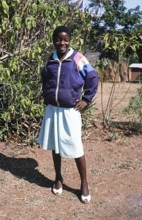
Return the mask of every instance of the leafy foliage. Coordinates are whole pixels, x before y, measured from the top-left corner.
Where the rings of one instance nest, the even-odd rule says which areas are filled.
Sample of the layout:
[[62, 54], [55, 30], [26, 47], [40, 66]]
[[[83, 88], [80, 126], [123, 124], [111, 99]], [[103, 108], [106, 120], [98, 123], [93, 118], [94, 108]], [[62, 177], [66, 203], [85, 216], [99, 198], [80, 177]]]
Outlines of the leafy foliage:
[[95, 108], [95, 100], [93, 100], [88, 107], [83, 110], [81, 114], [82, 116], [82, 125], [83, 131], [85, 131], [93, 128], [94, 126], [94, 114], [96, 109]]
[[59, 8], [59, 1], [52, 1], [46, 2], [42, 0], [27, 1], [25, 0], [2, 0], [0, 3], [0, 14], [1, 18], [0, 29], [0, 44], [2, 45], [0, 51], [0, 70], [1, 74], [0, 79], [0, 120], [1, 128], [0, 139], [4, 140], [8, 138], [13, 138], [33, 144], [37, 135], [41, 122], [41, 118], [43, 114], [44, 108], [43, 102], [41, 96], [41, 79], [40, 75], [41, 69], [45, 63], [48, 55], [50, 54], [53, 49], [52, 42], [52, 34], [54, 29], [59, 25], [68, 25], [72, 30], [72, 46], [81, 51], [83, 47], [84, 42], [83, 38], [84, 34], [87, 36], [91, 26], [90, 23], [90, 14], [85, 14], [78, 10], [61, 3]]
[[[142, 40], [140, 36], [142, 36], [142, 11], [140, 11], [140, 7], [138, 5], [136, 8], [132, 9], [127, 9], [124, 5], [125, 1], [123, 0], [119, 0], [115, 1], [111, 0], [90, 0], [90, 6], [92, 9], [93, 16], [93, 20], [92, 25], [93, 25], [90, 36], [90, 40], [92, 49], [96, 48], [96, 50], [101, 52], [101, 57], [104, 58], [109, 58], [114, 60], [117, 61], [117, 54], [110, 50], [103, 50], [104, 48], [104, 37], [106, 34], [108, 35], [117, 37], [119, 41], [120, 36], [125, 36], [129, 42], [131, 42], [131, 47], [135, 45], [131, 40], [132, 38], [137, 36], [137, 41], [142, 43]], [[138, 62], [141, 62], [141, 46], [135, 50], [138, 56]], [[125, 52], [126, 57], [132, 55], [133, 53], [132, 47], [131, 49], [130, 45], [126, 50], [126, 54]]]
[[129, 114], [133, 114], [134, 118], [133, 116], [133, 120], [137, 120], [138, 119], [141, 124], [142, 120], [142, 86], [139, 90], [138, 88], [138, 94], [134, 97], [131, 98], [129, 105], [124, 111]]

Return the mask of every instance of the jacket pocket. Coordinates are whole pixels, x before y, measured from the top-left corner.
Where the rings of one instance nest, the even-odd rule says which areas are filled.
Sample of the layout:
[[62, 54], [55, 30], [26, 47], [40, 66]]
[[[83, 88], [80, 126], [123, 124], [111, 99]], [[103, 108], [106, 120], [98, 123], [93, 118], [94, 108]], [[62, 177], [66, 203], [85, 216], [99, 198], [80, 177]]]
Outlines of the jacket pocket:
[[55, 89], [49, 89], [51, 90], [46, 89], [44, 90], [43, 91], [43, 95], [44, 99], [49, 100], [47, 101], [51, 101], [55, 100]]
[[74, 106], [76, 105], [76, 101], [78, 98], [78, 93], [72, 89], [59, 89], [58, 98], [59, 103], [65, 106]]

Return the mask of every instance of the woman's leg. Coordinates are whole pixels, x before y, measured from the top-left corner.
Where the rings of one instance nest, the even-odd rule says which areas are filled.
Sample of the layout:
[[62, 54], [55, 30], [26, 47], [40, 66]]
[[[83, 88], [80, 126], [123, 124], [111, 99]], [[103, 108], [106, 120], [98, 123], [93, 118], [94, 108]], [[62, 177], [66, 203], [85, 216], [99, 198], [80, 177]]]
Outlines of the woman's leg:
[[86, 164], [85, 156], [83, 155], [82, 157], [78, 158], [75, 159], [77, 166], [80, 176], [81, 180], [81, 194], [84, 196], [88, 196], [89, 194], [89, 192], [87, 180]]
[[55, 151], [52, 151], [52, 156], [54, 165], [55, 173], [55, 185], [56, 189], [58, 189], [62, 187], [63, 177], [62, 179], [61, 170], [61, 156], [59, 154], [55, 154]]

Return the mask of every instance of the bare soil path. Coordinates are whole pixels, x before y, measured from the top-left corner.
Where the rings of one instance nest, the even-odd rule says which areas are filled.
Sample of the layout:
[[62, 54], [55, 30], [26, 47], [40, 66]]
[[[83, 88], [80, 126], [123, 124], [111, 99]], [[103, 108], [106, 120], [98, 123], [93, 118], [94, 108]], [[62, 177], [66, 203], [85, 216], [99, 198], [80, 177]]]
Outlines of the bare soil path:
[[[74, 160], [70, 159], [63, 159], [62, 166], [64, 181], [64, 190], [62, 195], [58, 197], [52, 194], [51, 189], [54, 179], [54, 170], [50, 152], [47, 152], [37, 147], [25, 147], [12, 143], [0, 143], [0, 220], [64, 220], [68, 219], [73, 220], [142, 220], [142, 134], [132, 134], [128, 136], [124, 135], [120, 132], [117, 138], [107, 142], [107, 138], [110, 134], [109, 131], [102, 130], [100, 125], [101, 119], [101, 103], [100, 101], [101, 87], [99, 86], [96, 102], [97, 111], [95, 117], [97, 127], [93, 129], [89, 137], [84, 140], [85, 154], [86, 152], [87, 167], [90, 190], [92, 195], [92, 200], [89, 204], [85, 205], [80, 202], [80, 181]], [[112, 119], [118, 121], [124, 121], [129, 120], [122, 113], [122, 109], [129, 103], [129, 99], [136, 94], [137, 90], [142, 85], [138, 84], [131, 84], [129, 91], [121, 103], [113, 112]], [[114, 102], [118, 101], [123, 97], [129, 86], [126, 82], [125, 84], [118, 84], [116, 88], [116, 93], [114, 97]], [[106, 105], [108, 97], [112, 84], [110, 83], [105, 83], [103, 88], [104, 94], [104, 105]]]

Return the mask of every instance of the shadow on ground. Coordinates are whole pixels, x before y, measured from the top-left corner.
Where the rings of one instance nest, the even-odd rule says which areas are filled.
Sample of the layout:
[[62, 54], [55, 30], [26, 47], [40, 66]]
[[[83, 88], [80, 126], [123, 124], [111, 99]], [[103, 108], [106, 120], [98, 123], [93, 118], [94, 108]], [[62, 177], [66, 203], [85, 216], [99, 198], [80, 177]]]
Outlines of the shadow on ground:
[[[29, 182], [32, 183], [36, 184], [42, 187], [52, 188], [54, 181], [53, 181], [46, 177], [38, 171], [37, 166], [38, 168], [38, 163], [35, 159], [31, 158], [19, 158], [9, 157], [1, 153], [0, 154], [0, 169], [10, 172], [10, 173], [19, 178]], [[76, 189], [74, 189], [64, 184], [63, 183], [64, 190], [74, 193], [79, 199], [80, 196], [80, 190]]]
[[29, 183], [34, 183], [40, 186], [45, 187], [50, 187], [53, 185], [53, 181], [49, 179], [40, 173], [36, 168], [38, 167], [38, 163], [35, 159], [29, 158], [17, 158], [5, 156], [5, 155], [0, 153], [0, 168], [4, 170], [4, 171], [8, 171], [12, 174], [19, 178], [21, 178], [25, 180], [31, 182]]

